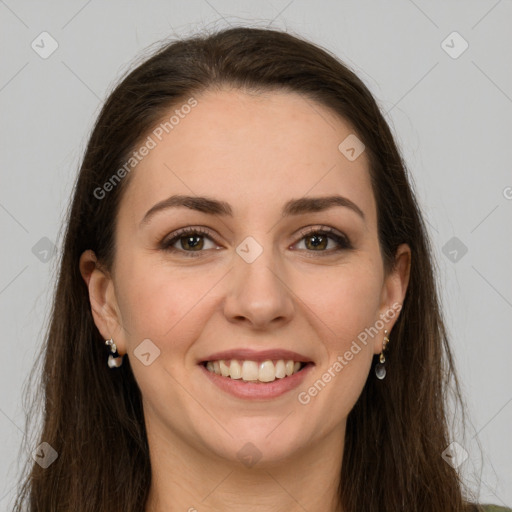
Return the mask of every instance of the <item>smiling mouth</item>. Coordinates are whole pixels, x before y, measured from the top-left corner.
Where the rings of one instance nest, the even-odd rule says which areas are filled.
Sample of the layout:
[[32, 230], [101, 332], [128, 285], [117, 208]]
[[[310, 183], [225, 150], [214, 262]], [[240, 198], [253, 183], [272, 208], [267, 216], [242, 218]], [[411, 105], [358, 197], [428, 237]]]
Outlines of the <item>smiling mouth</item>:
[[314, 364], [283, 359], [275, 360], [267, 360], [259, 362], [248, 360], [242, 360], [232, 359], [230, 360], [224, 360], [206, 361], [201, 363], [211, 373], [234, 380], [241, 380], [246, 382], [261, 383], [269, 383], [279, 379], [284, 379], [301, 371], [307, 366]]

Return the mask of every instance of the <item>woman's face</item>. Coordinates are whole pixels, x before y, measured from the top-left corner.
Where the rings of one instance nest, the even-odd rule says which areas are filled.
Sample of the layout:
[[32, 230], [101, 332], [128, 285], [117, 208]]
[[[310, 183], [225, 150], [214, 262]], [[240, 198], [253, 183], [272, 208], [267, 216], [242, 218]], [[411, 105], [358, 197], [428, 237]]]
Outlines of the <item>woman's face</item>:
[[[380, 353], [385, 329], [391, 331], [407, 286], [408, 258], [406, 245], [396, 272], [385, 276], [377, 234], [376, 206], [370, 182], [369, 163], [350, 126], [322, 106], [294, 93], [247, 94], [238, 90], [225, 90], [198, 94], [194, 108], [173, 108], [166, 120], [179, 109], [179, 121], [149, 134], [155, 144], [132, 172], [121, 203], [116, 226], [116, 252], [112, 275], [94, 270], [90, 289], [96, 323], [105, 338], [113, 337], [121, 354], [127, 354], [142, 394], [148, 433], [155, 439], [172, 439], [210, 456], [239, 461], [248, 455], [264, 463], [293, 457], [327, 439], [342, 444], [346, 417], [358, 399], [369, 373], [373, 354]], [[307, 364], [299, 373], [284, 377], [288, 360]], [[183, 206], [176, 196], [190, 196]], [[337, 200], [320, 201], [336, 195]], [[190, 227], [190, 234], [178, 231]]]

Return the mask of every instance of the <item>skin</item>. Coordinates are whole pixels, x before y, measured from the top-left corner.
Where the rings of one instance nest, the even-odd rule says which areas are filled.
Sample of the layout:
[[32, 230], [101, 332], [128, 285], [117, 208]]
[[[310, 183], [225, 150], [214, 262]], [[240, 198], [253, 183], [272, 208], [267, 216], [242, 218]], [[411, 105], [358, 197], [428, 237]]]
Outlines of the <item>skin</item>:
[[[113, 338], [120, 354], [127, 354], [142, 393], [152, 469], [152, 483], [147, 511], [267, 511], [340, 510], [337, 497], [347, 415], [355, 404], [369, 375], [373, 355], [382, 352], [383, 328], [357, 354], [306, 406], [297, 401], [298, 392], [309, 389], [349, 348], [358, 335], [394, 306], [403, 302], [409, 280], [410, 250], [404, 243], [396, 252], [396, 269], [386, 276], [377, 236], [377, 216], [366, 154], [350, 162], [337, 147], [353, 131], [349, 124], [324, 107], [292, 92], [250, 93], [225, 89], [197, 95], [198, 105], [138, 164], [122, 199], [116, 229], [116, 256], [110, 273], [100, 266], [91, 250], [82, 255], [79, 266], [88, 288], [95, 322], [104, 339]], [[282, 347], [308, 356], [316, 364], [301, 387], [272, 400], [255, 401], [236, 398], [211, 385], [196, 361], [220, 350], [249, 347], [258, 350]], [[147, 223], [140, 224], [147, 210], [172, 194], [202, 195], [228, 202], [233, 210], [233, 218], [197, 212], [182, 206], [156, 213]], [[281, 218], [281, 207], [289, 199], [327, 196], [336, 193], [351, 199], [364, 213], [365, 221], [349, 208], [337, 206], [321, 212]], [[163, 250], [158, 244], [178, 229], [187, 226], [206, 226], [212, 233], [195, 241], [203, 242], [202, 253], [176, 241], [174, 253]], [[354, 249], [330, 250], [338, 246], [334, 239], [316, 250], [310, 235], [304, 238], [298, 231], [308, 226], [333, 228], [349, 237]], [[247, 236], [252, 236], [264, 250], [253, 263], [247, 263], [235, 250]], [[150, 338], [161, 354], [147, 367], [133, 353], [142, 340]], [[238, 460], [237, 452], [250, 441], [262, 456], [255, 466], [247, 467]], [[384, 326], [390, 334], [399, 314]], [[186, 250], [199, 257], [187, 257]]]

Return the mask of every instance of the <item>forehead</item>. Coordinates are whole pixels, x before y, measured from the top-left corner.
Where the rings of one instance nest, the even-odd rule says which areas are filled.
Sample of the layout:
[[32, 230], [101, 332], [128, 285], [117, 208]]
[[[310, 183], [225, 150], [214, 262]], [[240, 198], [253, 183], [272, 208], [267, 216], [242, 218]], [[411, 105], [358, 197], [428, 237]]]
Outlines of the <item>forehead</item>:
[[250, 93], [232, 90], [209, 91], [194, 97], [196, 104], [191, 108], [181, 108], [190, 103], [187, 99], [171, 108], [163, 118], [162, 123], [149, 133], [152, 148], [141, 160], [134, 169], [121, 206], [128, 204], [134, 221], [139, 221], [151, 206], [173, 194], [204, 195], [229, 202], [233, 206], [234, 216], [247, 214], [254, 208], [261, 214], [277, 212], [288, 199], [337, 193], [347, 197], [360, 206], [371, 220], [376, 214], [369, 173], [368, 160], [365, 152], [351, 162], [338, 147], [348, 137], [355, 137], [354, 131], [349, 124], [327, 108], [297, 93], [281, 92]]

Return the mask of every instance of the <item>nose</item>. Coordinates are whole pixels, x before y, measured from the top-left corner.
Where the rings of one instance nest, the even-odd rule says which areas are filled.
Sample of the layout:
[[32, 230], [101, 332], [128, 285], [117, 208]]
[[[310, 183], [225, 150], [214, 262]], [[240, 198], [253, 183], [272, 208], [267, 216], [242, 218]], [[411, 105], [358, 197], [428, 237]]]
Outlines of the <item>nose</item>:
[[260, 256], [254, 261], [249, 263], [237, 254], [234, 259], [233, 268], [229, 275], [228, 290], [224, 304], [224, 314], [230, 323], [246, 324], [254, 330], [264, 330], [283, 326], [292, 320], [294, 312], [294, 304], [293, 295], [282, 266], [278, 264], [277, 258], [271, 249], [264, 249]]

